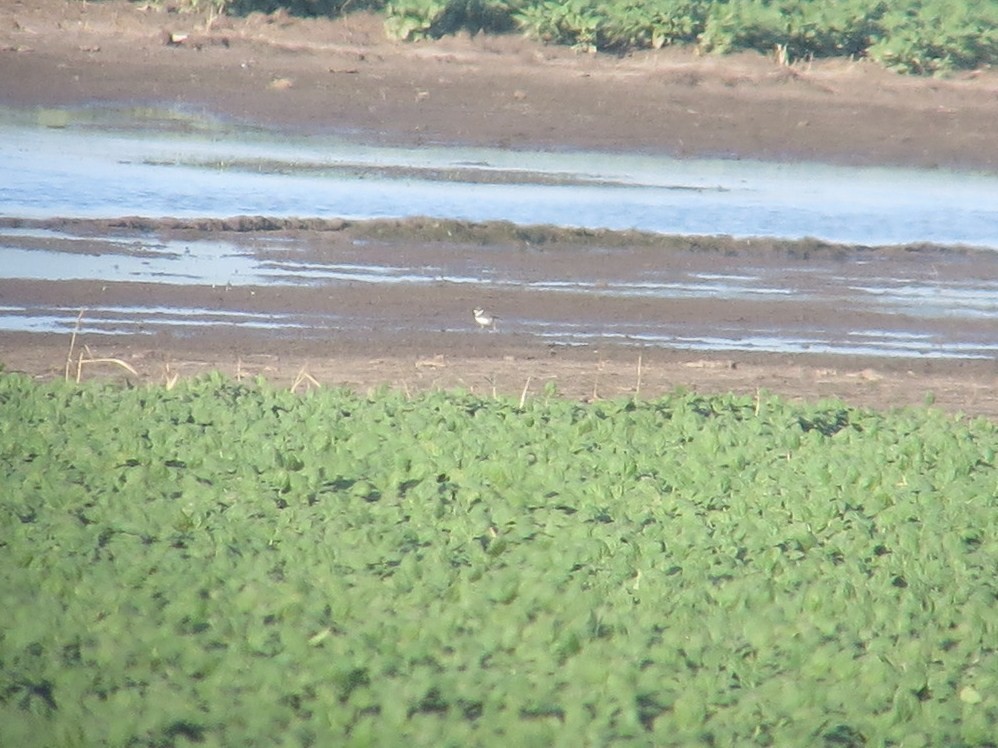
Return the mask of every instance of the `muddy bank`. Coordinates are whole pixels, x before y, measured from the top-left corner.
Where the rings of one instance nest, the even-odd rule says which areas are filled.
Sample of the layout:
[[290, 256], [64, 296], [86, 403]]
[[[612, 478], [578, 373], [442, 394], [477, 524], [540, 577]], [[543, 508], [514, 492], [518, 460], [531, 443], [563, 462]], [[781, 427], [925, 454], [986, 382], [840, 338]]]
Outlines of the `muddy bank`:
[[[91, 104], [168, 105], [307, 132], [339, 132], [370, 141], [413, 144], [443, 142], [522, 148], [539, 147], [652, 151], [685, 157], [703, 155], [998, 170], [998, 147], [992, 125], [998, 118], [998, 72], [965, 72], [945, 81], [899, 76], [865, 63], [833, 61], [784, 67], [762, 56], [698, 57], [681, 49], [622, 56], [578, 54], [566, 48], [538, 45], [514, 35], [446, 38], [432, 43], [403, 44], [386, 40], [378, 17], [357, 13], [335, 21], [254, 14], [245, 18], [215, 18], [166, 12], [128, 2], [79, 3], [74, 0], [42, 0], [30, 3], [9, 3], [0, 8], [0, 104], [47, 107]], [[168, 45], [171, 35], [188, 34], [188, 43]]]
[[992, 362], [892, 361], [790, 356], [715, 356], [611, 350], [543, 350], [502, 347], [499, 351], [465, 347], [455, 350], [434, 346], [431, 341], [405, 341], [403, 347], [377, 351], [365, 346], [330, 343], [317, 350], [312, 343], [249, 341], [224, 335], [183, 341], [167, 336], [126, 340], [80, 338], [71, 352], [69, 335], [48, 336], [0, 334], [0, 357], [5, 371], [22, 372], [42, 379], [61, 378], [163, 384], [216, 371], [247, 381], [261, 376], [274, 384], [302, 391], [314, 386], [345, 386], [366, 393], [385, 385], [414, 394], [428, 390], [461, 389], [483, 396], [544, 397], [546, 384], [553, 384], [560, 395], [581, 400], [637, 396], [650, 398], [679, 389], [706, 393], [729, 392], [765, 397], [770, 392], [799, 401], [838, 400], [854, 406], [884, 409], [932, 404], [951, 413], [998, 419], [998, 372]]
[[[281, 128], [298, 134], [333, 133], [384, 144], [462, 143], [510, 148], [595, 149], [669, 154], [959, 168], [998, 173], [998, 73], [985, 71], [936, 80], [899, 77], [865, 64], [837, 61], [786, 68], [758, 55], [703, 59], [675, 50], [617, 58], [537, 45], [516, 37], [456, 37], [429, 44], [398, 45], [383, 38], [379, 19], [363, 14], [332, 21], [270, 16], [214, 19], [163, 12], [119, 0], [88, 4], [67, 0], [41, 0], [0, 6], [0, 107], [156, 106]], [[813, 304], [675, 298], [651, 305], [636, 299], [528, 294], [510, 288], [433, 285], [413, 289], [344, 284], [331, 288], [216, 287], [83, 281], [35, 282], [8, 278], [0, 284], [0, 305], [16, 311], [46, 305], [67, 319], [60, 332], [0, 332], [0, 361], [6, 369], [43, 377], [111, 378], [170, 383], [173, 378], [218, 370], [240, 377], [262, 375], [283, 384], [421, 389], [459, 386], [483, 394], [538, 395], [549, 381], [570, 397], [650, 396], [678, 387], [707, 391], [772, 392], [812, 400], [831, 396], [874, 408], [922, 404], [928, 397], [947, 410], [998, 417], [998, 365], [996, 361], [843, 355], [697, 351], [605, 340], [580, 346], [553, 344], [517, 328], [518, 320], [547, 320], [567, 325], [582, 317], [609, 326], [633, 322], [676, 328], [835, 326], [841, 332], [912, 323], [834, 300]], [[441, 248], [440, 224], [372, 224], [364, 237], [345, 224], [287, 223], [266, 217], [144, 226], [126, 218], [90, 227], [96, 244], [120, 232], [146, 231], [179, 240], [283, 235], [310, 261], [348, 260], [358, 239], [382, 247], [383, 260], [414, 266], [500, 256], [510, 272], [573, 275], [579, 251], [602, 252], [599, 267], [607, 282], [648, 271], [736, 274], [748, 267], [770, 273], [815, 262], [849, 268], [871, 259], [900, 279], [935, 272], [947, 281], [998, 277], [992, 261], [957, 250], [922, 247], [886, 251], [807, 244], [761, 248], [724, 240], [565, 236], [511, 225], [476, 228]], [[222, 323], [190, 328], [150, 326], [131, 335], [109, 334], [84, 326], [106, 309], [130, 310], [160, 304], [221, 315]], [[224, 321], [242, 315], [308, 317], [326, 322], [278, 333]], [[993, 343], [987, 323], [941, 317], [932, 322], [942, 334], [972, 334]], [[480, 303], [501, 310], [506, 319], [496, 334], [476, 329], [469, 310]], [[346, 329], [328, 321], [359, 314], [367, 323]], [[173, 34], [188, 34], [188, 44], [166, 44]], [[86, 310], [75, 341], [72, 334], [79, 311]], [[663, 264], [663, 243], [676, 242]], [[627, 248], [627, 263], [612, 248]], [[52, 226], [83, 233], [81, 226]]]
[[[652, 396], [680, 387], [704, 391], [771, 391], [797, 398], [837, 397], [859, 405], [886, 407], [923, 404], [927, 398], [952, 411], [998, 416], [998, 366], [994, 359], [994, 310], [986, 289], [969, 299], [933, 297], [978, 287], [981, 277], [998, 278], [998, 253], [929, 246], [878, 248], [704, 237], [692, 238], [436, 221], [278, 221], [262, 216], [221, 220], [4, 221], [8, 225], [73, 233], [69, 243], [58, 234], [12, 236], [4, 241], [61, 253], [62, 266], [101, 261], [116, 268], [88, 279], [10, 278], [0, 280], [5, 332], [0, 332], [0, 359], [8, 368], [44, 377], [71, 375], [159, 382], [216, 369], [238, 376], [262, 375], [289, 384], [301, 375], [308, 382], [364, 388], [388, 385], [415, 391], [454, 387], [519, 396], [553, 381], [562, 393], [575, 398]], [[248, 272], [219, 283], [193, 279], [183, 248], [199, 242], [221, 243], [265, 269], [260, 279]], [[186, 274], [173, 279], [156, 264], [146, 274], [117, 272], [128, 258], [160, 263], [165, 252]], [[478, 329], [470, 310], [482, 305], [500, 316], [496, 329]], [[903, 279], [898, 299], [890, 300], [892, 279]], [[10, 329], [11, 315], [19, 318], [31, 331]], [[861, 288], [880, 282], [886, 286], [872, 295]]]
[[205, 235], [222, 237], [245, 236], [295, 238], [302, 232], [352, 243], [367, 240], [393, 242], [399, 245], [439, 242], [482, 246], [499, 245], [520, 249], [569, 248], [648, 248], [664, 252], [685, 252], [732, 257], [770, 258], [775, 261], [818, 259], [856, 260], [880, 258], [918, 263], [963, 258], [973, 263], [987, 276], [998, 270], [998, 253], [987, 249], [927, 243], [879, 246], [841, 244], [817, 239], [741, 238], [726, 236], [680, 236], [632, 230], [616, 230], [516, 224], [508, 221], [488, 221], [482, 222], [427, 218], [353, 220], [315, 217], [305, 218], [241, 215], [225, 218], [191, 218], [128, 216], [104, 219], [54, 217], [41, 219], [0, 216], [0, 228], [31, 229], [69, 233], [97, 238], [112, 236], [149, 233], [165, 238], [194, 238]]

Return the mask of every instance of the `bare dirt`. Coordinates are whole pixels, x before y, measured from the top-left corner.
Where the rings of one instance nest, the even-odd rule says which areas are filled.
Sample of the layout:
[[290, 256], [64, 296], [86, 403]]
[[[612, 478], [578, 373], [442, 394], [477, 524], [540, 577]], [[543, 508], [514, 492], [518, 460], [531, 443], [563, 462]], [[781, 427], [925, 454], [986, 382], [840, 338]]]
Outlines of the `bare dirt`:
[[[169, 105], [296, 132], [336, 132], [386, 144], [461, 143], [519, 148], [591, 148], [671, 154], [959, 168], [998, 173], [998, 72], [965, 72], [946, 80], [899, 77], [862, 61], [835, 61], [784, 67], [759, 54], [707, 59], [679, 49], [621, 57], [580, 54], [514, 37], [461, 36], [409, 45], [386, 40], [376, 17], [361, 13], [333, 21], [274, 15], [211, 19], [115, 1], [14, 0], [0, 6], [0, 105], [30, 107], [114, 104]], [[243, 330], [216, 330], [202, 337], [158, 336], [77, 339], [71, 358], [68, 336], [0, 333], [0, 360], [6, 368], [41, 376], [120, 377], [157, 382], [213, 370], [300, 386], [343, 384], [363, 390], [387, 384], [413, 391], [457, 385], [479, 393], [538, 394], [550, 380], [571, 397], [652, 396], [679, 386], [702, 391], [773, 392], [800, 399], [838, 398], [857, 405], [884, 407], [920, 404], [929, 399], [949, 410], [998, 418], [998, 366], [997, 362], [770, 355], [717, 355], [616, 346], [557, 350], [536, 341], [503, 336], [410, 334], [404, 329], [321, 341], [252, 335]], [[424, 298], [367, 299], [401, 311]], [[58, 292], [87, 304], [89, 289], [81, 284]], [[10, 303], [26, 290], [0, 284], [0, 302]], [[532, 315], [559, 312], [538, 295]], [[691, 304], [669, 310], [694, 319], [704, 312]], [[315, 303], [304, 294], [280, 303], [303, 306]], [[111, 361], [79, 364], [80, 354]]]

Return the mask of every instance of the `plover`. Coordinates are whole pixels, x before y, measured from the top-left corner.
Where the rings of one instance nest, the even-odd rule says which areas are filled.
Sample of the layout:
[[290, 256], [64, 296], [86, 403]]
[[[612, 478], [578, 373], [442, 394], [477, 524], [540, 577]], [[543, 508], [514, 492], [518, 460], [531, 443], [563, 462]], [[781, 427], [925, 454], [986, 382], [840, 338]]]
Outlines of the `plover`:
[[496, 317], [482, 308], [475, 308], [473, 311], [474, 319], [481, 328], [492, 328], [492, 330], [496, 330]]

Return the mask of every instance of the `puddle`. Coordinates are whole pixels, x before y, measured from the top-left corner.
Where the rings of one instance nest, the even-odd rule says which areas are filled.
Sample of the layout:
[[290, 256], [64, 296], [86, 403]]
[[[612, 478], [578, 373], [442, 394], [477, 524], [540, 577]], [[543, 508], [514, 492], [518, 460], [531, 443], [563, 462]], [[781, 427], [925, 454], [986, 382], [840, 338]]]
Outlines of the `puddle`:
[[218, 253], [222, 248], [215, 242], [198, 242], [189, 247], [189, 252], [182, 254], [165, 253], [158, 256], [132, 256], [124, 253], [94, 255], [14, 248], [0, 245], [0, 265], [3, 277], [51, 281], [96, 280], [109, 282], [140, 281], [179, 285], [201, 284], [216, 285], [236, 284], [251, 285], [266, 283], [267, 276], [244, 272], [247, 264], [242, 256]]
[[590, 344], [612, 339], [654, 347], [695, 351], [809, 354], [827, 354], [887, 358], [916, 358], [993, 360], [998, 354], [998, 344], [955, 342], [928, 335], [911, 335], [888, 330], [853, 331], [844, 339], [829, 335], [827, 331], [816, 330], [805, 336], [789, 334], [784, 330], [740, 331], [731, 331], [731, 335], [707, 334], [701, 336], [613, 332], [604, 330], [597, 333], [574, 330], [549, 330], [541, 333], [542, 337], [567, 344]]
[[[532, 309], [535, 299], [583, 311], [583, 318], [571, 323], [510, 313], [503, 316], [500, 332], [570, 346], [607, 343], [689, 350], [840, 354], [890, 357], [995, 358], [998, 351], [998, 278], [976, 278], [970, 262], [966, 273], [940, 275], [934, 264], [898, 279], [883, 274], [899, 267], [893, 262], [818, 260], [785, 264], [770, 262], [752, 264], [751, 256], [724, 261], [729, 273], [671, 264], [649, 267], [648, 250], [621, 247], [589, 253], [579, 250], [568, 263], [547, 255], [524, 259], [521, 250], [464, 246], [427, 252], [428, 264], [409, 265], [390, 244], [382, 246], [365, 239], [303, 253], [301, 242], [249, 233], [245, 241], [177, 240], [139, 232], [93, 237], [46, 229], [0, 228], [0, 269], [9, 281], [55, 284], [82, 280], [126, 288], [140, 283], [191, 290], [189, 305], [88, 304], [79, 331], [105, 335], [140, 335], [166, 331], [181, 336], [212, 329], [238, 328], [270, 335], [294, 334], [299, 339], [326, 337], [331, 329], [371, 335], [400, 327], [415, 333], [468, 334], [470, 325], [441, 324], [438, 315], [405, 315], [404, 323], [390, 316], [405, 307], [344, 303], [335, 310], [317, 311], [314, 302], [296, 301], [295, 310], [251, 311], [244, 309], [246, 294], [260, 296], [283, 289], [321, 292], [319, 308], [340, 295], [362, 289], [359, 299], [382, 298], [384, 292], [456, 294], [511, 294]], [[0, 330], [69, 333], [77, 326], [78, 307], [45, 305], [28, 299], [21, 305], [0, 307]], [[724, 318], [726, 305], [740, 303], [745, 318], [739, 325], [663, 323], [661, 316], [646, 319], [648, 311], [674, 300], [710, 303]], [[891, 320], [890, 328], [843, 328], [835, 309]], [[221, 296], [226, 309], [208, 309], [193, 303], [197, 289], [243, 289], [240, 297]], [[629, 313], [639, 319], [603, 319], [599, 310], [631, 300], [640, 303]], [[765, 306], [769, 317], [786, 307], [786, 325], [762, 327], [751, 309]], [[810, 309], [829, 309], [827, 323], [805, 327], [792, 321]], [[424, 257], [417, 247], [405, 257]], [[330, 261], [317, 258], [326, 251]]]
[[907, 315], [926, 317], [942, 316], [993, 319], [998, 323], [998, 280], [982, 280], [972, 284], [968, 282], [920, 284], [908, 283], [898, 285], [888, 282], [878, 286], [849, 286], [849, 290], [869, 295]]
[[[0, 329], [11, 331], [40, 333], [53, 332], [69, 334], [78, 329], [81, 334], [120, 335], [137, 335], [168, 331], [182, 335], [195, 331], [230, 325], [272, 333], [283, 331], [308, 328], [310, 320], [306, 315], [281, 314], [277, 313], [259, 314], [244, 311], [158, 306], [131, 306], [109, 305], [86, 309], [81, 319], [81, 309], [65, 307], [48, 307], [41, 309], [26, 307], [0, 306]], [[336, 319], [324, 317], [311, 320], [328, 324]]]
[[[571, 276], [537, 277], [541, 270], [533, 265], [504, 266], [501, 261], [488, 264], [456, 254], [450, 263], [413, 266], [397, 264], [304, 260], [294, 244], [286, 239], [250, 239], [244, 244], [233, 241], [201, 240], [165, 240], [141, 235], [91, 238], [53, 230], [0, 227], [0, 278], [36, 281], [81, 281], [153, 283], [184, 286], [237, 287], [331, 287], [358, 284], [402, 286], [440, 284], [512, 289], [547, 294], [575, 294], [590, 298], [681, 299], [835, 299], [838, 303], [890, 309], [892, 313], [923, 317], [961, 317], [998, 320], [998, 279], [953, 280], [935, 279], [896, 279], [884, 277], [869, 264], [858, 265], [857, 275], [837, 274], [832, 266], [816, 262], [793, 272], [778, 266], [751, 274], [717, 273], [643, 268], [639, 277], [608, 278], [595, 268], [588, 273], [574, 268]], [[627, 255], [627, 249], [615, 249], [618, 258]]]
[[[575, 323], [570, 324], [528, 319], [503, 320], [500, 334], [529, 335], [559, 346], [589, 346], [610, 343], [677, 350], [731, 352], [856, 355], [868, 357], [995, 360], [998, 356], [998, 343], [978, 340], [961, 341], [926, 333], [908, 333], [895, 330], [853, 330], [843, 336], [835, 326], [805, 330], [741, 327], [691, 333], [688, 326], [653, 330], [638, 324]], [[0, 329], [21, 332], [48, 332], [111, 335], [148, 335], [163, 331], [182, 337], [201, 331], [233, 326], [272, 335], [294, 334], [297, 340], [326, 337], [340, 329], [376, 333], [382, 325], [378, 320], [333, 314], [266, 313], [198, 308], [106, 305], [86, 309], [81, 320], [78, 308], [60, 307], [39, 308], [0, 306]], [[426, 325], [421, 332], [468, 333], [468, 326], [438, 329]]]
[[250, 244], [201, 240], [166, 241], [137, 238], [85, 238], [45, 229], [0, 229], [0, 267], [5, 278], [26, 280], [61, 281], [144, 282], [178, 285], [235, 286], [261, 286], [334, 285], [338, 283], [394, 284], [445, 284], [523, 288], [538, 292], [641, 298], [696, 298], [710, 296], [738, 298], [790, 295], [800, 291], [773, 286], [760, 276], [693, 273], [683, 281], [664, 271], [648, 271], [638, 278], [617, 281], [555, 278], [537, 280], [530, 274], [510, 274], [510, 270], [481, 265], [423, 265], [418, 268], [396, 265], [304, 261], [286, 240], [255, 240]]
[[62, 122], [58, 127], [40, 126], [31, 113], [0, 110], [0, 169], [6, 177], [0, 189], [0, 215], [24, 217], [228, 217], [236, 215], [365, 218], [424, 216], [475, 221], [506, 220], [518, 223], [706, 235], [814, 237], [830, 241], [873, 245], [929, 242], [998, 248], [998, 176], [927, 170], [840, 167], [733, 160], [680, 160], [654, 155], [568, 151], [539, 152], [435, 146], [398, 148], [368, 146], [329, 136], [294, 136], [164, 115], [164, 130], [129, 112], [62, 120], [50, 111], [46, 120]]
[[[405, 218], [410, 216], [679, 234], [813, 238], [858, 245], [929, 243], [998, 249], [998, 176], [929, 171], [714, 160], [681, 161], [654, 155], [583, 152], [539, 152], [441, 147], [395, 148], [368, 146], [329, 136], [293, 137], [162, 110], [78, 110], [0, 111], [0, 216], [27, 218], [197, 217]], [[417, 247], [404, 258], [367, 252], [370, 239], [328, 253], [304, 252], [297, 239], [249, 232], [234, 240], [176, 240], [137, 230], [93, 237], [46, 229], [0, 228], [0, 282], [138, 284], [175, 288], [366, 290], [376, 299], [391, 290], [473, 298], [477, 292], [527, 300], [540, 298], [590, 315], [571, 323], [505, 313], [501, 332], [571, 346], [610, 342], [672, 349], [994, 359], [998, 352], [998, 278], [968, 267], [939, 275], [930, 264], [904, 277], [891, 277], [900, 264], [865, 261], [754, 264], [746, 258], [705, 260], [686, 270], [636, 260], [639, 250], [616, 246], [583, 261], [533, 262], [507, 247], [465, 245], [460, 252], [421, 257]], [[429, 333], [467, 334], [470, 329], [428, 314], [389, 318], [406, 307], [283, 310], [208, 309], [193, 301], [186, 305], [89, 304], [80, 330], [107, 335], [179, 334], [228, 326], [311, 339], [339, 329], [361, 333], [400, 328]], [[16, 305], [6, 293], [0, 311], [0, 331], [71, 332], [81, 310], [24, 297]], [[707, 302], [720, 310], [713, 323], [679, 325], [639, 319], [600, 319], [601, 305], [612, 304], [639, 318], [665, 301]], [[829, 315], [827, 323], [767, 325], [746, 318], [738, 324], [721, 324], [725, 302], [766, 310], [771, 320], [792, 307], [798, 317]], [[872, 321], [849, 328], [834, 319], [837, 308]]]

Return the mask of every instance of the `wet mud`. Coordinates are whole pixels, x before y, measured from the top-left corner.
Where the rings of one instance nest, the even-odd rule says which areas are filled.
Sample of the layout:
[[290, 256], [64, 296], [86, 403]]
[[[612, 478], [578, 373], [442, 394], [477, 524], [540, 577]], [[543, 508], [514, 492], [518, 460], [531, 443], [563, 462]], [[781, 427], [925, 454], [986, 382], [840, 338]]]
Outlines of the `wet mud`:
[[[144, 218], [32, 225], [8, 247], [91, 257], [134, 261], [140, 273], [111, 280], [7, 277], [0, 282], [0, 306], [6, 316], [48, 318], [42, 327], [0, 331], [1, 365], [36, 376], [163, 382], [214, 370], [296, 386], [398, 387], [411, 391], [459, 386], [484, 395], [542, 396], [548, 382], [570, 397], [650, 396], [679, 387], [707, 391], [765, 392], [812, 400], [830, 397], [878, 408], [934, 402], [950, 411], [998, 417], [998, 370], [991, 290], [998, 275], [992, 255], [926, 245], [884, 249], [791, 243], [565, 232], [497, 223], [480, 226], [427, 222], [288, 221], [267, 216], [155, 222]], [[98, 4], [46, 0], [0, 8], [0, 105], [23, 107], [163, 106], [307, 135], [333, 133], [389, 144], [458, 143], [506, 148], [589, 148], [695, 157], [758, 158], [998, 172], [998, 143], [992, 133], [998, 110], [998, 76], [979, 70], [946, 80], [904, 79], [863, 64], [840, 61], [784, 68], [758, 56], [700, 59], [680, 50], [615, 58], [535, 45], [518, 38], [455, 38], [429, 44], [399, 45], [385, 40], [376, 19], [363, 15], [332, 22], [268, 16], [216, 20], [158, 12], [115, 0]], [[186, 242], [222, 243], [285, 280], [143, 278], [142, 261], [157, 261]], [[829, 352], [823, 345], [887, 332], [902, 349]], [[477, 328], [470, 309], [483, 305], [500, 316], [496, 332]], [[170, 33], [191, 33], [206, 43], [185, 48], [163, 44]], [[781, 336], [798, 347], [771, 350]]]
[[[572, 396], [587, 398], [661, 392], [678, 386], [835, 395], [871, 405], [917, 404], [939, 396], [946, 407], [996, 414], [998, 304], [998, 253], [929, 246], [870, 248], [805, 242], [668, 237], [494, 224], [425, 221], [325, 222], [246, 217], [220, 221], [125, 219], [109, 221], [7, 220], [5, 242], [61, 254], [62, 280], [39, 272], [0, 280], [0, 351], [15, 368], [58, 377], [63, 356], [125, 359], [145, 379], [169, 378], [171, 372], [218, 367], [288, 377], [292, 369], [325, 373], [325, 382], [412, 387], [453, 386], [515, 394], [516, 389], [552, 380]], [[232, 261], [228, 275], [199, 274], [189, 248], [213, 245]], [[494, 328], [479, 328], [470, 312], [482, 306], [499, 317]], [[105, 364], [86, 368], [87, 376], [134, 376], [120, 367]], [[97, 263], [89, 278], [69, 270], [82, 260]]]

